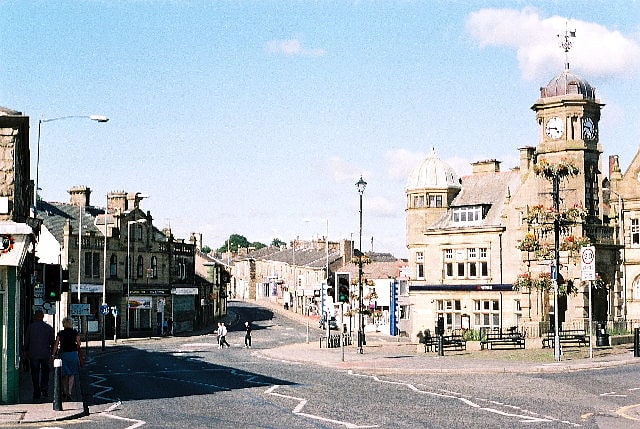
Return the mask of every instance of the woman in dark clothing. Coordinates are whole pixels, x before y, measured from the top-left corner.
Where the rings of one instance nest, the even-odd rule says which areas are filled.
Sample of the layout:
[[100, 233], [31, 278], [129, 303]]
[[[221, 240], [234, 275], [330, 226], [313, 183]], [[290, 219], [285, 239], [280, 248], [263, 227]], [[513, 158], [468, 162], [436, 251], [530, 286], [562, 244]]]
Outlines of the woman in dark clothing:
[[62, 377], [63, 400], [71, 400], [71, 394], [73, 387], [75, 376], [79, 374], [79, 367], [84, 365], [84, 362], [81, 350], [81, 342], [79, 334], [73, 327], [73, 320], [67, 317], [63, 319], [62, 324], [64, 329], [58, 332], [54, 346], [54, 357], [58, 352], [62, 363], [61, 373]]

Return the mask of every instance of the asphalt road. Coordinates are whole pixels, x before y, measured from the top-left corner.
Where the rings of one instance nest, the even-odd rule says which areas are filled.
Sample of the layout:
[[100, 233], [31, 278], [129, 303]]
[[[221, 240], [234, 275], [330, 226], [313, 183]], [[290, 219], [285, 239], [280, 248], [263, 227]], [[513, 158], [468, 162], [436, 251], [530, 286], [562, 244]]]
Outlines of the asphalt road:
[[[266, 358], [259, 350], [307, 341], [307, 327], [251, 304], [234, 302], [230, 309], [234, 316], [228, 338], [231, 348], [219, 350], [213, 335], [134, 341], [93, 353], [88, 366], [90, 373], [84, 392], [91, 414], [81, 419], [58, 423], [46, 427], [103, 428], [367, 428], [574, 428], [640, 428], [640, 422], [624, 418], [624, 408], [640, 403], [640, 380], [635, 366], [557, 374], [428, 375], [396, 374], [389, 376], [376, 376], [309, 364], [300, 364]], [[243, 349], [243, 322], [253, 320], [253, 349]], [[317, 326], [310, 326], [314, 339], [321, 333]]]

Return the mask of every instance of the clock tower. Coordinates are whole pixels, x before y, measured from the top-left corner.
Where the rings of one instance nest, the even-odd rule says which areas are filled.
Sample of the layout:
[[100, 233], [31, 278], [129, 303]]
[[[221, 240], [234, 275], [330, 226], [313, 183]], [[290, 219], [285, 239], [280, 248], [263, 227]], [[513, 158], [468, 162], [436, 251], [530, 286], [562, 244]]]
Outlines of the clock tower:
[[[537, 159], [544, 159], [552, 163], [562, 161], [570, 161], [580, 169], [579, 177], [571, 179], [572, 196], [568, 202], [584, 206], [589, 216], [599, 217], [600, 190], [599, 183], [601, 146], [599, 142], [599, 121], [603, 105], [596, 97], [596, 90], [589, 83], [572, 72], [567, 61], [563, 72], [556, 76], [544, 87], [540, 87], [540, 97], [531, 108], [535, 111], [539, 130], [539, 140], [536, 152]], [[571, 46], [568, 37], [575, 37], [575, 32], [569, 32], [564, 37], [565, 41], [561, 44], [566, 54]]]

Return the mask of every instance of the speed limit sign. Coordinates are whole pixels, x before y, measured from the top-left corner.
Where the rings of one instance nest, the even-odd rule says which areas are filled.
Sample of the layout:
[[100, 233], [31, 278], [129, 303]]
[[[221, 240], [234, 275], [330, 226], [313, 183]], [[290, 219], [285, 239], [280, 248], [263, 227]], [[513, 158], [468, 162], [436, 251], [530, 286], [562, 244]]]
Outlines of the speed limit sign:
[[593, 246], [581, 247], [581, 278], [583, 281], [588, 280], [596, 280], [595, 259], [595, 247]]

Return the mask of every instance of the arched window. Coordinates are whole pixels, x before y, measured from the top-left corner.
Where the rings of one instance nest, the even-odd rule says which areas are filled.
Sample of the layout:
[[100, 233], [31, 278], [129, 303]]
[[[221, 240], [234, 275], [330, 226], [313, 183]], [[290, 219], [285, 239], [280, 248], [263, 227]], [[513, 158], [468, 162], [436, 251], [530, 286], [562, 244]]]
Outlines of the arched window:
[[117, 278], [117, 257], [114, 253], [110, 258], [110, 277], [113, 278]]
[[137, 275], [138, 278], [142, 278], [144, 274], [144, 269], [143, 256], [141, 255], [139, 255], [137, 259], [136, 271]]
[[157, 258], [156, 256], [152, 256], [151, 260], [152, 278], [157, 278], [158, 275], [157, 270]]

